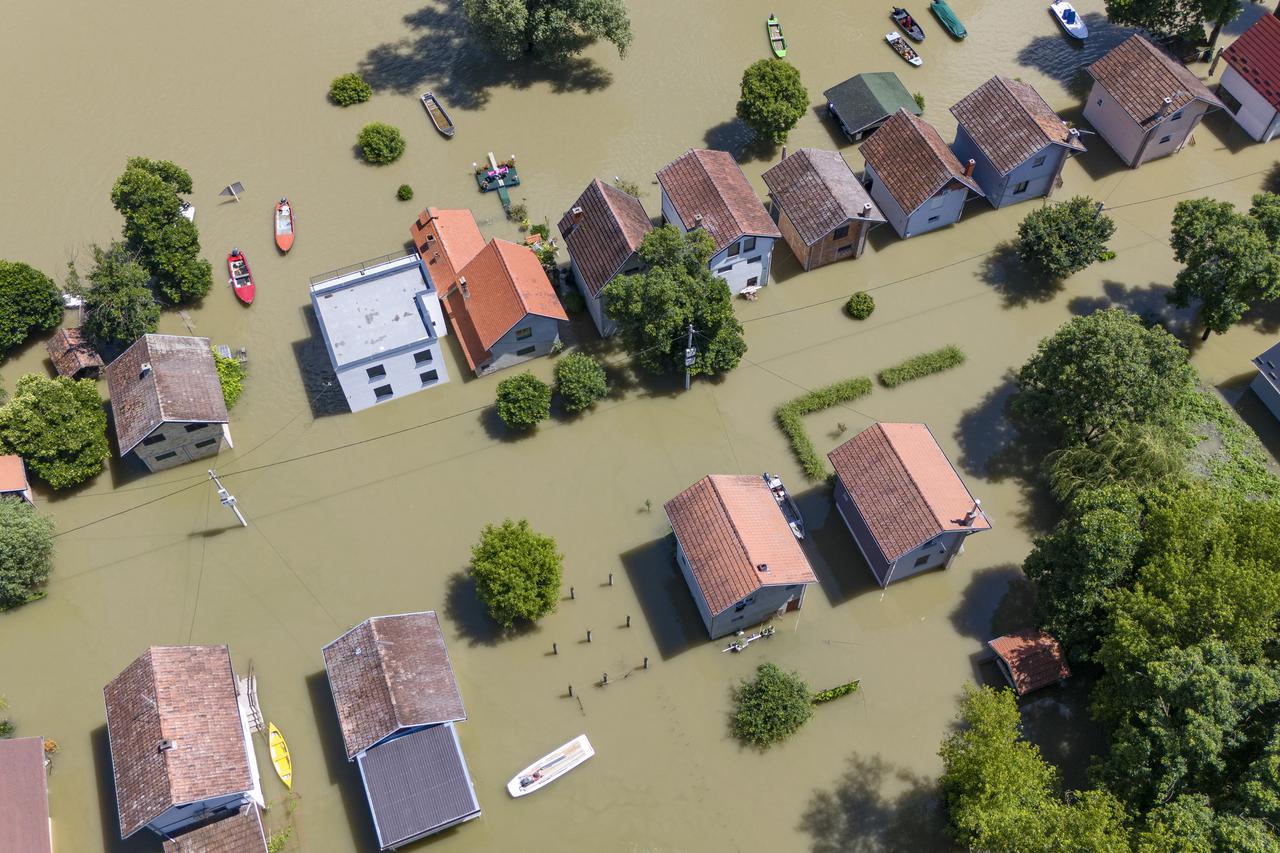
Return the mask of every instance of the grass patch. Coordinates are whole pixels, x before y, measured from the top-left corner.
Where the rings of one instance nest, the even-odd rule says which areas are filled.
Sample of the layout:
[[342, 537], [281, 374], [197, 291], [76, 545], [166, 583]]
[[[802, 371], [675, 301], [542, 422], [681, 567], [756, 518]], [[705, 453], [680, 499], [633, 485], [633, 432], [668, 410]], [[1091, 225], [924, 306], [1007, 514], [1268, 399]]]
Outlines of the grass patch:
[[1274, 498], [1280, 494], [1280, 479], [1267, 465], [1269, 457], [1256, 435], [1215, 392], [1202, 388], [1190, 401], [1188, 415], [1191, 430], [1199, 441], [1195, 451], [1195, 466], [1216, 485], [1252, 497]]
[[950, 345], [938, 350], [915, 356], [899, 364], [881, 371], [878, 375], [879, 382], [886, 387], [893, 388], [906, 382], [914, 380], [958, 366], [965, 361], [965, 356], [958, 346]]
[[824, 479], [827, 475], [826, 465], [809, 438], [803, 422], [804, 416], [865, 396], [872, 390], [872, 382], [867, 377], [858, 377], [811, 391], [780, 406], [775, 413], [779, 425], [790, 441], [794, 453], [810, 479], [816, 481]]

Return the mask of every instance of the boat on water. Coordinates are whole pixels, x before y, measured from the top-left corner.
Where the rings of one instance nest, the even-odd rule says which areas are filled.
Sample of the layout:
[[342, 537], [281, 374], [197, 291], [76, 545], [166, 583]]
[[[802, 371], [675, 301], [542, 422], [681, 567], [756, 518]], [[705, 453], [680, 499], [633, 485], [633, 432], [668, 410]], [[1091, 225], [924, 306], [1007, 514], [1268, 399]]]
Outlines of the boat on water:
[[796, 538], [801, 540], [805, 538], [804, 522], [797, 505], [785, 487], [780, 478], [765, 471], [762, 476], [768, 486], [791, 530]]
[[255, 284], [246, 257], [242, 251], [234, 247], [228, 256], [227, 261], [230, 278], [230, 283], [237, 298], [247, 306], [253, 302], [255, 294]]
[[421, 102], [437, 130], [447, 138], [452, 138], [455, 133], [455, 126], [451, 118], [438, 98], [431, 92], [426, 92], [420, 96]]
[[906, 42], [899, 33], [895, 31], [890, 33], [885, 36], [886, 41], [903, 60], [914, 66], [918, 67], [923, 65], [923, 61], [919, 54], [909, 45]]
[[520, 772], [507, 783], [507, 790], [512, 797], [522, 797], [539, 790], [594, 756], [594, 750], [584, 733], [541, 758]]
[[963, 24], [950, 7], [944, 0], [933, 0], [930, 9], [942, 27], [953, 37], [957, 39], [964, 39], [967, 35], [967, 31]]
[[781, 25], [775, 14], [771, 14], [767, 20], [767, 31], [772, 51], [776, 58], [785, 58], [787, 54], [786, 42], [782, 32]]
[[1079, 40], [1085, 40], [1088, 36], [1088, 29], [1086, 24], [1068, 0], [1060, 0], [1050, 4], [1049, 9], [1068, 35]]
[[280, 730], [272, 723], [268, 723], [268, 738], [269, 750], [272, 762], [277, 774], [288, 790], [292, 790], [292, 767], [290, 753], [286, 742]]
[[182, 216], [189, 221], [194, 222], [195, 216], [195, 207], [189, 202], [184, 201], [181, 202], [179, 211], [181, 216]]
[[894, 21], [908, 37], [917, 42], [922, 42], [925, 38], [925, 34], [922, 28], [919, 24], [910, 14], [905, 8], [897, 7], [893, 7], [891, 11], [891, 17]]
[[295, 234], [294, 212], [287, 198], [281, 198], [275, 206], [274, 228], [275, 234], [275, 242], [279, 250], [283, 253], [287, 253], [293, 245]]

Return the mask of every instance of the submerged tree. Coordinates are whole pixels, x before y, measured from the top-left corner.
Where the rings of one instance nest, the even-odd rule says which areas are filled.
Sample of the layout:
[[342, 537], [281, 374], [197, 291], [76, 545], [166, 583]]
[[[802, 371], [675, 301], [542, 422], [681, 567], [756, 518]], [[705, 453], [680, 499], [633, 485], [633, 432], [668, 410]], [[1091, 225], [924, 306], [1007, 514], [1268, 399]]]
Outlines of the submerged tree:
[[150, 273], [156, 293], [172, 304], [188, 303], [204, 297], [212, 286], [212, 266], [200, 254], [198, 231], [194, 223], [181, 215], [181, 200], [177, 193], [190, 193], [193, 188], [190, 176], [183, 168], [171, 162], [135, 157], [128, 161], [125, 172], [117, 179], [111, 194], [113, 204], [124, 218], [124, 235], [129, 247], [137, 253], [137, 259]]
[[602, 364], [590, 356], [583, 353], [569, 353], [559, 358], [555, 367], [556, 386], [566, 411], [572, 413], [583, 411], [608, 395], [609, 387], [605, 370]]
[[95, 384], [91, 379], [75, 381], [62, 377], [52, 379], [28, 373], [19, 379], [12, 398], [0, 408], [0, 449], [22, 456], [31, 472], [56, 489], [77, 485], [99, 474], [110, 451], [106, 435], [106, 415]]
[[1017, 254], [1025, 265], [1053, 278], [1064, 278], [1081, 270], [1098, 260], [1106, 250], [1106, 244], [1116, 229], [1114, 221], [1103, 213], [1097, 203], [1085, 196], [1077, 196], [1061, 204], [1047, 204], [1030, 212], [1018, 226]]
[[15, 497], [1, 497], [0, 502], [0, 611], [43, 597], [43, 587], [52, 569], [53, 535], [53, 522], [42, 516], [27, 502]]
[[797, 69], [783, 60], [770, 58], [757, 61], [746, 69], [741, 80], [741, 96], [736, 109], [738, 117], [762, 139], [773, 144], [785, 143], [789, 133], [808, 109], [808, 96]]
[[613, 43], [624, 57], [633, 38], [630, 21], [623, 0], [463, 0], [462, 5], [474, 31], [489, 42], [501, 56], [513, 60], [526, 56], [539, 60], [554, 62], [563, 61], [579, 54], [594, 40], [603, 39]]
[[488, 525], [483, 529], [480, 540], [473, 548], [470, 572], [476, 582], [477, 594], [493, 620], [505, 628], [510, 628], [519, 620], [534, 621], [555, 610], [559, 600], [563, 566], [563, 559], [553, 538], [535, 533], [526, 519], [514, 522], [507, 518], [500, 526]]
[[1241, 11], [1241, 0], [1106, 0], [1107, 17], [1113, 23], [1142, 28], [1166, 38], [1181, 38], [1192, 44], [1200, 44], [1205, 40], [1204, 25], [1213, 25], [1208, 41], [1209, 49], [1213, 48], [1223, 27], [1237, 18]]
[[496, 403], [498, 415], [506, 426], [513, 429], [526, 430], [533, 428], [541, 421], [549, 417], [552, 392], [551, 386], [541, 380], [528, 371], [515, 376], [504, 379], [497, 386]]
[[135, 259], [136, 253], [117, 241], [104, 250], [97, 246], [93, 246], [94, 266], [87, 275], [88, 285], [83, 294], [85, 316], [82, 327], [89, 340], [98, 345], [126, 346], [144, 334], [154, 332], [158, 326], [161, 310], [149, 286], [150, 274]]
[[62, 320], [64, 308], [59, 291], [53, 280], [38, 270], [24, 263], [0, 260], [0, 354], [12, 349], [26, 341], [31, 334], [53, 328]]
[[807, 684], [795, 673], [786, 672], [771, 662], [758, 665], [754, 679], [743, 681], [733, 692], [734, 708], [731, 719], [732, 732], [739, 740], [761, 748], [766, 748], [794, 734], [809, 720], [813, 713], [813, 696]]

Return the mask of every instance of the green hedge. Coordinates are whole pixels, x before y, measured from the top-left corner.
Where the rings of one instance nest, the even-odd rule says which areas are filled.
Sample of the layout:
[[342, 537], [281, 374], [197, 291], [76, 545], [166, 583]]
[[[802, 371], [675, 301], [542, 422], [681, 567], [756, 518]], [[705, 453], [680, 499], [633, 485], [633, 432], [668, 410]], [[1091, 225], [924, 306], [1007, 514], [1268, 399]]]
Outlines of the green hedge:
[[897, 365], [881, 371], [878, 375], [879, 382], [886, 387], [891, 388], [922, 377], [958, 366], [966, 360], [962, 350], [952, 344], [941, 349], [913, 357]]
[[815, 390], [792, 400], [777, 409], [775, 415], [780, 426], [791, 442], [793, 451], [810, 479], [816, 481], [824, 479], [828, 474], [823, 459], [818, 454], [807, 434], [802, 419], [806, 415], [865, 396], [872, 390], [873, 384], [867, 377], [858, 377]]
[[849, 315], [855, 319], [860, 320], [865, 320], [873, 313], [875, 306], [874, 299], [870, 294], [863, 291], [860, 291], [853, 294], [848, 301], [846, 305], [846, 310]]
[[854, 692], [858, 689], [860, 683], [859, 679], [854, 681], [815, 693], [812, 698], [812, 703], [817, 704], [824, 703]]

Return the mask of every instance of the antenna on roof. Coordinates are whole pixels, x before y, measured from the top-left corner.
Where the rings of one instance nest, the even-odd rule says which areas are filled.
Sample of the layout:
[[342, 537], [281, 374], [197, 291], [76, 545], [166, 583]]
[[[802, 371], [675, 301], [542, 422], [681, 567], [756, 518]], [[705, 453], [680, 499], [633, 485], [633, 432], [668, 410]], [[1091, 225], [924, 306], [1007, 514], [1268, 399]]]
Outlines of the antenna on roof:
[[973, 507], [966, 515], [964, 519], [964, 526], [972, 526], [978, 516], [981, 512], [981, 500], [975, 498]]

